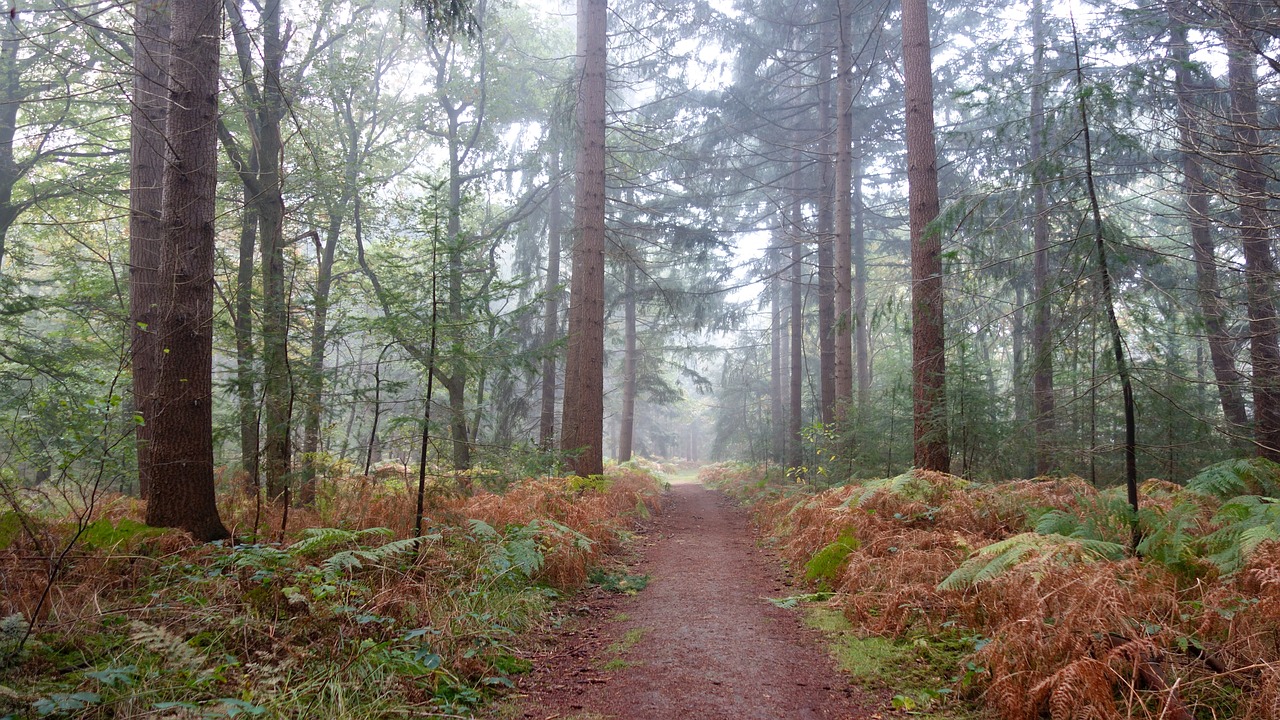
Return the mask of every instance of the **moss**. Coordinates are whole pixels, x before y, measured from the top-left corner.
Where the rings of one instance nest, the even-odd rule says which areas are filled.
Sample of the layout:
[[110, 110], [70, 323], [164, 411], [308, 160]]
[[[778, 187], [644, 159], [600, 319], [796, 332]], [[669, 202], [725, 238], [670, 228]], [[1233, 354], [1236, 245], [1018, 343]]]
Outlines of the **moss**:
[[861, 680], [887, 680], [892, 673], [909, 655], [894, 642], [877, 636], [859, 637], [854, 631], [852, 626], [840, 611], [824, 608], [814, 608], [806, 618], [806, 624], [822, 631], [832, 642], [832, 653], [841, 669]]
[[162, 528], [151, 527], [131, 519], [122, 519], [113, 524], [110, 520], [100, 519], [88, 525], [80, 539], [86, 546], [106, 550], [112, 550], [122, 546], [131, 550], [146, 539], [162, 535], [167, 531]]
[[21, 522], [17, 513], [13, 512], [6, 512], [0, 515], [0, 550], [7, 549], [17, 538], [22, 530]]
[[816, 583], [821, 590], [830, 590], [838, 579], [839, 574], [845, 566], [849, 555], [860, 547], [860, 543], [852, 534], [852, 530], [845, 530], [837, 539], [820, 550], [805, 564], [805, 580]]
[[[831, 652], [841, 669], [868, 686], [888, 689], [894, 692], [894, 707], [920, 717], [944, 717], [955, 720], [978, 716], [975, 708], [954, 697], [954, 689], [965, 689], [979, 669], [965, 666], [963, 659], [974, 651], [976, 638], [951, 631], [935, 635], [915, 635], [897, 641], [877, 636], [861, 636], [840, 611], [827, 608], [813, 608], [806, 614], [806, 624], [823, 632], [827, 637]], [[942, 713], [933, 716], [930, 711]]]

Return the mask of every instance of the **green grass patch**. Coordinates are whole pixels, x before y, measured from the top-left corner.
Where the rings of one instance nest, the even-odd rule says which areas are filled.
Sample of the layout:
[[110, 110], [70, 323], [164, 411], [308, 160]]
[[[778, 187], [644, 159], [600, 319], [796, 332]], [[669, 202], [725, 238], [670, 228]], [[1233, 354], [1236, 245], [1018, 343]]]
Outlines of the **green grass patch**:
[[601, 665], [603, 670], [610, 671], [622, 669], [638, 663], [625, 660], [622, 656], [640, 642], [647, 632], [647, 628], [631, 628], [617, 642], [613, 643], [606, 649], [606, 654], [613, 656]]
[[837, 539], [820, 550], [805, 564], [805, 580], [816, 583], [821, 590], [830, 590], [838, 579], [847, 562], [849, 555], [860, 547], [860, 543], [853, 535], [851, 530], [844, 530]]
[[981, 669], [963, 662], [982, 639], [950, 632], [939, 635], [914, 635], [897, 641], [877, 636], [861, 636], [840, 611], [822, 607], [808, 609], [804, 623], [826, 634], [830, 649], [840, 668], [851, 675], [854, 680], [869, 687], [888, 689], [894, 693], [891, 704], [894, 709], [908, 711], [917, 717], [962, 720], [979, 717], [977, 707], [956, 697], [957, 691], [965, 689], [981, 673]]

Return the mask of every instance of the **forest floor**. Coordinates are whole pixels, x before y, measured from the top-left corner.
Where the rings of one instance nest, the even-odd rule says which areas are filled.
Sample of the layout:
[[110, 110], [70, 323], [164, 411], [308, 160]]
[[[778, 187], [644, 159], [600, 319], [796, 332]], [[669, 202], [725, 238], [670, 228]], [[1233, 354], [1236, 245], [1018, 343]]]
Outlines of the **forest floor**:
[[707, 489], [691, 476], [676, 476], [661, 512], [636, 543], [638, 557], [628, 572], [650, 579], [646, 588], [630, 596], [597, 589], [575, 600], [578, 617], [549, 639], [543, 656], [535, 659], [535, 671], [521, 680], [516, 698], [497, 710], [499, 717], [568, 720], [758, 719], [799, 718], [850, 720], [880, 718], [888, 696], [857, 687], [837, 670], [817, 631], [804, 626], [801, 613], [776, 607], [765, 598], [793, 594], [776, 555], [756, 545], [747, 512], [718, 491]]

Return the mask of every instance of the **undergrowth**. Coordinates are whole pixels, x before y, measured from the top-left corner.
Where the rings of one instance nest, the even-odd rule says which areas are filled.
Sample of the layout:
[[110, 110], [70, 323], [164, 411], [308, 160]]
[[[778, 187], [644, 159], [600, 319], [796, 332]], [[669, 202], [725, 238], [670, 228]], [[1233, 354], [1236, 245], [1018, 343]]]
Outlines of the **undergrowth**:
[[[960, 714], [975, 706], [1005, 720], [1096, 718], [1280, 720], [1280, 499], [1280, 466], [1255, 459], [1211, 465], [1184, 486], [1155, 479], [1141, 484], [1140, 542], [1136, 555], [1128, 548], [1133, 517], [1121, 489], [1097, 490], [1078, 478], [1041, 478], [985, 486], [940, 473], [916, 471], [888, 479], [815, 488], [764, 478], [759, 468], [729, 464], [706, 469], [702, 478], [750, 503], [763, 530], [791, 567], [821, 568], [807, 573], [812, 588], [836, 591], [829, 602], [851, 624], [853, 642], [899, 652], [876, 665], [886, 687], [900, 686], [899, 709]], [[935, 687], [910, 675], [922, 666], [946, 681]], [[919, 648], [939, 648], [927, 658], [907, 660]]]
[[[82, 536], [40, 617], [31, 618], [47, 574], [23, 533], [6, 534], [0, 566], [0, 717], [226, 717], [243, 716], [360, 718], [408, 715], [464, 715], [532, 665], [519, 644], [522, 633], [548, 621], [553, 599], [586, 583], [589, 572], [617, 549], [638, 511], [656, 510], [659, 482], [651, 473], [633, 468], [615, 468], [604, 478], [539, 478], [512, 483], [501, 493], [435, 493], [422, 537], [410, 537], [415, 503], [400, 479], [353, 478], [331, 488], [314, 510], [293, 513], [288, 537], [229, 544], [196, 545], [179, 533], [142, 526], [138, 501], [121, 498], [106, 504]], [[238, 528], [250, 527], [251, 505], [239, 499], [223, 510]], [[72, 531], [45, 516], [39, 532], [54, 536]]]

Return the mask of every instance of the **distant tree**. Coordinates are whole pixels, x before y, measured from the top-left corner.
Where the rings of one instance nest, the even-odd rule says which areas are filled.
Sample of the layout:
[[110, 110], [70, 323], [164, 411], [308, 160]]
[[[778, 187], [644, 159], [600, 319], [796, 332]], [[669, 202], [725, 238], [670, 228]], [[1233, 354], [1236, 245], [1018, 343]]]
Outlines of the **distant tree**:
[[1033, 214], [1031, 219], [1033, 242], [1033, 291], [1034, 297], [1032, 331], [1032, 399], [1035, 433], [1034, 465], [1036, 474], [1043, 475], [1052, 471], [1051, 445], [1056, 426], [1054, 411], [1052, 305], [1049, 283], [1049, 227], [1046, 167], [1048, 161], [1044, 154], [1045, 124], [1044, 100], [1046, 79], [1044, 68], [1045, 43], [1043, 25], [1044, 19], [1043, 0], [1034, 0], [1031, 8], [1033, 63], [1031, 81], [1029, 151], [1033, 183]]
[[1268, 171], [1257, 148], [1262, 147], [1255, 52], [1261, 11], [1256, 0], [1233, 0], [1228, 3], [1223, 27], [1228, 53], [1228, 73], [1231, 102], [1231, 124], [1236, 148], [1232, 158], [1236, 187], [1230, 199], [1239, 210], [1246, 279], [1251, 361], [1253, 371], [1254, 435], [1258, 456], [1280, 462], [1280, 323], [1276, 316], [1276, 274], [1267, 189]]

